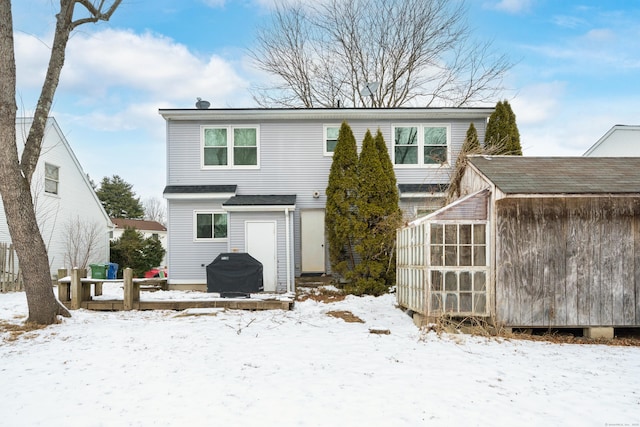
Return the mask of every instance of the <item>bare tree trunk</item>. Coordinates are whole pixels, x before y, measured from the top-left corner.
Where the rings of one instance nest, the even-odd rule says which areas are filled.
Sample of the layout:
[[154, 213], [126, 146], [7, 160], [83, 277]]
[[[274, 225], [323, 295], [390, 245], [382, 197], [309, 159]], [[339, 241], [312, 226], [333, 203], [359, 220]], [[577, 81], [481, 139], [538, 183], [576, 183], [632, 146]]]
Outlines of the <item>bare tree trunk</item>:
[[[103, 0], [93, 2], [89, 0], [60, 0], [60, 7], [48, 70], [37, 106], [32, 126], [20, 161], [18, 157], [15, 126], [17, 106], [15, 101], [16, 87], [16, 73], [11, 4], [10, 0], [0, 0], [0, 189], [10, 234], [17, 253], [23, 275], [29, 311], [27, 322], [50, 324], [55, 323], [57, 315], [69, 316], [69, 311], [56, 300], [52, 287], [46, 247], [38, 226], [31, 191], [31, 180], [40, 156], [45, 127], [64, 62], [69, 35], [74, 28], [85, 23], [108, 20], [122, 0], [114, 0], [109, 8]], [[73, 21], [75, 4], [85, 7], [88, 16]]]
[[23, 275], [29, 310], [28, 322], [47, 324], [54, 323], [58, 314], [68, 315], [68, 311], [57, 302], [53, 292], [46, 248], [37, 224], [29, 183], [21, 171], [17, 153], [15, 123], [17, 107], [15, 101], [15, 59], [13, 45], [13, 31], [10, 0], [0, 0], [0, 191], [12, 240], [16, 250]]

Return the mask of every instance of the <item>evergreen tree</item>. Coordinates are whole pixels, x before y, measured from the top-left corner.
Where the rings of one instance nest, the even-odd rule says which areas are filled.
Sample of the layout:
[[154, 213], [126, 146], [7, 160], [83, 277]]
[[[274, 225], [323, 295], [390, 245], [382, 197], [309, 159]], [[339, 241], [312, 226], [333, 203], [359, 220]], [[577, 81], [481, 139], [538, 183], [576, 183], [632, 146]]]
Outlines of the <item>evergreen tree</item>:
[[462, 153], [471, 153], [480, 152], [481, 147], [477, 133], [477, 131], [473, 123], [471, 123], [467, 131], [465, 140], [462, 147]]
[[134, 277], [141, 277], [147, 271], [160, 265], [165, 254], [165, 251], [159, 239], [153, 237], [145, 238], [142, 233], [132, 228], [126, 228], [120, 238], [110, 242], [110, 257], [111, 261], [119, 265], [118, 277], [122, 277], [122, 273], [123, 269], [128, 267], [133, 269]]
[[485, 137], [485, 148], [492, 147], [495, 149], [495, 154], [516, 155], [522, 155], [522, 151], [520, 143], [520, 137], [516, 122], [516, 117], [511, 108], [510, 104], [505, 100], [497, 103], [495, 111], [491, 115], [488, 122]]
[[353, 226], [355, 219], [355, 202], [357, 198], [357, 166], [358, 160], [356, 142], [351, 129], [347, 123], [343, 122], [339, 132], [328, 180], [328, 185], [326, 191], [327, 198], [325, 216], [325, 228], [329, 249], [329, 254], [332, 271], [345, 278], [355, 266], [353, 234]]
[[[470, 123], [467, 133], [460, 152], [457, 157], [454, 172], [451, 178], [447, 194], [446, 201], [447, 204], [460, 197], [461, 188], [461, 180], [466, 168], [468, 155], [479, 154], [488, 150], [482, 148], [479, 141], [476, 128], [474, 124]], [[493, 149], [493, 146], [489, 145], [488, 148]]]
[[386, 161], [380, 159], [385, 156], [380, 152], [379, 147], [385, 142], [380, 133], [375, 140], [367, 130], [358, 163], [358, 181], [357, 220], [354, 225], [354, 236], [356, 243], [356, 251], [359, 255], [360, 261], [355, 268], [351, 283], [344, 288], [347, 292], [355, 294], [366, 294], [379, 295], [386, 292], [393, 283], [393, 276], [390, 272], [393, 258], [395, 231], [398, 224], [397, 220], [399, 216], [398, 195], [395, 185], [395, 176], [390, 176], [389, 171], [385, 169]]
[[388, 209], [387, 216], [384, 224], [387, 229], [388, 238], [386, 251], [390, 254], [389, 263], [386, 274], [386, 282], [389, 287], [395, 285], [396, 276], [395, 271], [395, 238], [396, 229], [402, 225], [402, 212], [399, 206], [399, 195], [396, 178], [392, 161], [388, 151], [387, 146], [381, 131], [378, 129], [375, 138], [375, 143], [381, 163], [383, 169], [388, 179], [387, 186], [386, 201], [385, 205]]
[[520, 135], [519, 130], [517, 126], [516, 120], [516, 116], [511, 107], [509, 103], [505, 99], [504, 105], [508, 113], [509, 118], [510, 130], [510, 144], [508, 148], [511, 155], [522, 155], [522, 149], [520, 141]]
[[396, 179], [393, 167], [393, 164], [389, 155], [385, 141], [381, 131], [379, 128], [374, 139], [375, 143], [375, 146], [378, 152], [378, 157], [380, 160], [383, 170], [387, 176], [387, 178], [389, 181], [389, 187], [398, 198], [398, 191], [396, 185]]
[[126, 182], [118, 175], [114, 175], [112, 178], [104, 177], [101, 182], [100, 188], [96, 192], [108, 215], [114, 218], [143, 219], [144, 215], [144, 210], [140, 201], [140, 197], [136, 198], [135, 194], [132, 190], [132, 185]]

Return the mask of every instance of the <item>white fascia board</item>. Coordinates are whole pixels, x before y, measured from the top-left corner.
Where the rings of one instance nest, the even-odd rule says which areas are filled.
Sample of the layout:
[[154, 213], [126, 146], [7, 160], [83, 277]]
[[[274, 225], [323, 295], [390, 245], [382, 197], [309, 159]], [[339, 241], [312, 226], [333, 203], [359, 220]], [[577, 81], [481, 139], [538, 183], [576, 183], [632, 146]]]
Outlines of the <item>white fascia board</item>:
[[331, 121], [338, 121], [354, 119], [377, 120], [389, 119], [393, 120], [456, 119], [486, 119], [494, 112], [495, 108], [402, 108], [352, 109], [346, 108], [325, 109], [320, 108], [316, 109], [209, 109], [205, 110], [191, 109], [160, 109], [159, 114], [166, 120], [213, 120], [230, 122], [236, 120], [307, 120], [311, 119]]

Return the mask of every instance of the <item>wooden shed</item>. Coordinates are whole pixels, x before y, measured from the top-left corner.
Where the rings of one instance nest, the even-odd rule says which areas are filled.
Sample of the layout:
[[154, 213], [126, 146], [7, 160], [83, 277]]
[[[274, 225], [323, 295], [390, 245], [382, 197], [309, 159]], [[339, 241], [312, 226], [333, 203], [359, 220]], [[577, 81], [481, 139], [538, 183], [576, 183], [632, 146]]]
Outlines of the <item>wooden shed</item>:
[[613, 336], [613, 328], [640, 327], [640, 158], [623, 158], [479, 156], [470, 158], [461, 185], [463, 196], [453, 203], [398, 230], [397, 297], [400, 305], [428, 318], [447, 313], [463, 316], [483, 316], [506, 328], [579, 328]]

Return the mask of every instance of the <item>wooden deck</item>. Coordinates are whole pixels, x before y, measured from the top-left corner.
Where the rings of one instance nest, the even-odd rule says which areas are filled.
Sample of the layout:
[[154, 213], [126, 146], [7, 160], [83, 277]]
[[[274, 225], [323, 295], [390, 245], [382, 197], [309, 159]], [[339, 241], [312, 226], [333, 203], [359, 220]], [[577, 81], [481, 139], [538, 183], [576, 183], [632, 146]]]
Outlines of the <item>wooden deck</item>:
[[[125, 269], [123, 280], [89, 279], [82, 277], [83, 272], [75, 268], [70, 276], [66, 276], [66, 270], [59, 271], [58, 292], [58, 299], [69, 309], [85, 309], [101, 311], [138, 310], [184, 310], [190, 308], [219, 308], [245, 310], [291, 310], [294, 305], [294, 298], [282, 298], [275, 296], [271, 298], [262, 297], [256, 298], [217, 298], [212, 295], [211, 299], [201, 300], [162, 300], [140, 301], [140, 291], [146, 287], [166, 289], [166, 279], [133, 279], [131, 269]], [[94, 296], [102, 296], [102, 284], [106, 282], [118, 282], [123, 283], [124, 292], [123, 299], [93, 299], [91, 293], [91, 287], [94, 286]]]
[[[249, 299], [221, 299], [211, 300], [165, 300], [143, 301], [132, 302], [132, 309], [137, 310], [174, 310], [178, 311], [193, 308], [219, 308], [245, 310], [255, 311], [258, 310], [291, 310], [295, 304], [293, 300], [277, 300]], [[124, 310], [124, 300], [89, 300], [80, 302], [80, 308], [98, 311], [119, 311]], [[70, 302], [64, 302], [66, 307], [71, 308]]]

